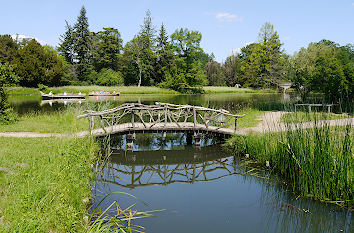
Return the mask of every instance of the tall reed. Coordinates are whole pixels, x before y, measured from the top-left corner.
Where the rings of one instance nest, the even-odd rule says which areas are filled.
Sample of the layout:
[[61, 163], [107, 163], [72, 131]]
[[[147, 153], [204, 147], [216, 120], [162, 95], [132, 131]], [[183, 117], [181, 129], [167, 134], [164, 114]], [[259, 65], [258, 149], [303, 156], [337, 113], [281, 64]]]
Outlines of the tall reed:
[[229, 144], [238, 155], [249, 154], [250, 158], [264, 164], [268, 161], [271, 169], [287, 181], [293, 191], [303, 196], [311, 197], [318, 200], [334, 203], [352, 208], [354, 203], [353, 196], [353, 151], [353, 127], [351, 123], [351, 119], [347, 119], [347, 124], [344, 126], [331, 126], [315, 119], [313, 128], [305, 128], [303, 124], [287, 124], [286, 131], [275, 133], [269, 133], [261, 135], [237, 136], [230, 139]]

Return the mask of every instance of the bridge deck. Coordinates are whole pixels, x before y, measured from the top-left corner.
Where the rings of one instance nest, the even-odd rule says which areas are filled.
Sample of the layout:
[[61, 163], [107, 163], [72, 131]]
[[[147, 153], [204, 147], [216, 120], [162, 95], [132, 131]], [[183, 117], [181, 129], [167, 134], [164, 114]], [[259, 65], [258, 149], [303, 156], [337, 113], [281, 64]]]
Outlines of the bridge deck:
[[[131, 132], [149, 133], [150, 132], [189, 132], [198, 131], [219, 134], [227, 135], [231, 135], [242, 134], [241, 132], [237, 132], [232, 128], [222, 128], [214, 126], [209, 126], [207, 127], [203, 124], [196, 124], [195, 126], [193, 122], [187, 122], [183, 123], [178, 123], [178, 125], [175, 123], [145, 123], [145, 125], [142, 123], [127, 123], [110, 126], [103, 128], [99, 128], [91, 130], [91, 136], [102, 136], [110, 134], [125, 134]], [[89, 132], [81, 132], [80, 136], [84, 136], [89, 135]]]

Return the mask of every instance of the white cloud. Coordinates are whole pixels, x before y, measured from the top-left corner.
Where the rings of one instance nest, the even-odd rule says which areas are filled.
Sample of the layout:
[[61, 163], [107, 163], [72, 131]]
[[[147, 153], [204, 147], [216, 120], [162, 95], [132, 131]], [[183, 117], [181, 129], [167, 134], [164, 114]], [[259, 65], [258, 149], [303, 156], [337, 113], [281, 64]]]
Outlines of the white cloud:
[[225, 21], [230, 22], [234, 21], [239, 22], [243, 22], [243, 17], [239, 16], [235, 14], [224, 12], [220, 12], [215, 15], [216, 19], [218, 19], [220, 21]]
[[248, 42], [244, 43], [242, 47], [236, 48], [232, 48], [231, 53], [232, 51], [232, 54], [236, 55], [241, 53], [241, 49], [246, 46], [255, 42], [252, 41], [250, 42]]
[[42, 45], [48, 45], [48, 43], [44, 41], [37, 39], [39, 38], [24, 35], [18, 34], [13, 35], [11, 36], [13, 40], [23, 41], [21, 40], [26, 39], [34, 39]]

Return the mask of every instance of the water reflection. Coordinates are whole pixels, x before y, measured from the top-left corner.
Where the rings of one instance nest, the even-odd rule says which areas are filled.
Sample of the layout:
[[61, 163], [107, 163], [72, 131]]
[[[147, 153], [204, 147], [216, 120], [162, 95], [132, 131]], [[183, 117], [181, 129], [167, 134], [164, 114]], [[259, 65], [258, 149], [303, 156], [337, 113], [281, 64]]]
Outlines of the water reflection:
[[[127, 135], [113, 135], [109, 136], [109, 146], [114, 150], [113, 153], [119, 153], [118, 150], [129, 150], [138, 152], [141, 151], [145, 151], [158, 150], [162, 151], [171, 150], [182, 150], [186, 148], [187, 140], [187, 135], [184, 133], [147, 133], [143, 134], [136, 134], [132, 147], [128, 146]], [[210, 134], [202, 134], [202, 136], [200, 139], [200, 146], [202, 147], [212, 145], [219, 144], [225, 140], [228, 135], [221, 135], [217, 136]], [[192, 139], [192, 144], [195, 144], [194, 139]]]
[[53, 100], [41, 100], [40, 105], [40, 106], [49, 105], [51, 107], [53, 107], [53, 104], [57, 103], [66, 106], [69, 104], [73, 104], [73, 103], [82, 105], [81, 104], [86, 100], [84, 99], [55, 99]]
[[[126, 192], [148, 203], [148, 207], [125, 195], [113, 194], [103, 201], [103, 209], [109, 206], [115, 199], [124, 208], [136, 202], [135, 208], [140, 211], [162, 209], [167, 211], [156, 214], [156, 218], [139, 219], [136, 223], [145, 227], [147, 232], [263, 232], [353, 232], [352, 222], [353, 218], [351, 212], [340, 209], [333, 205], [327, 205], [307, 199], [297, 198], [288, 191], [285, 184], [274, 180], [268, 171], [252, 166], [246, 160], [235, 157], [223, 151], [220, 145], [216, 145], [206, 139], [203, 147], [186, 146], [182, 135], [166, 135], [149, 135], [145, 142], [142, 138], [134, 151], [127, 151], [120, 149], [122, 145], [117, 145], [118, 139], [113, 137], [112, 144], [113, 152], [103, 173], [99, 175], [95, 188], [95, 203], [100, 202], [106, 194], [114, 192]], [[158, 143], [161, 139], [165, 138], [163, 146]]]
[[[91, 103], [99, 105], [103, 102], [107, 103], [111, 103], [112, 107], [115, 107], [127, 102], [138, 102], [144, 104], [154, 104], [156, 101], [161, 102], [177, 104], [185, 104], [196, 105], [218, 109], [222, 108], [230, 111], [235, 112], [248, 107], [258, 108], [262, 110], [280, 110], [284, 108], [284, 104], [292, 101], [297, 96], [288, 95], [284, 97], [282, 94], [270, 94], [264, 93], [260, 94], [248, 93], [244, 93], [240, 94], [219, 94], [197, 95], [178, 95], [174, 94], [154, 95], [144, 94], [146, 95], [125, 95], [110, 97], [99, 96], [87, 98], [85, 102]], [[32, 96], [26, 95], [11, 95], [9, 101], [14, 110], [21, 114], [35, 111], [46, 112], [59, 111], [65, 108], [64, 102], [61, 103], [57, 102], [52, 102], [52, 104], [41, 104], [41, 97], [37, 95]]]
[[188, 147], [183, 150], [155, 151], [147, 151], [134, 153], [129, 151], [123, 155], [117, 151], [112, 154], [110, 163], [106, 170], [113, 174], [119, 174], [118, 180], [115, 175], [111, 176], [104, 175], [100, 182], [108, 182], [123, 187], [132, 189], [139, 187], [158, 185], [167, 185], [175, 183], [190, 183], [211, 181], [235, 174], [235, 168], [232, 163], [232, 158], [221, 158], [226, 155], [221, 154], [212, 147], [204, 147], [197, 149], [192, 147]]

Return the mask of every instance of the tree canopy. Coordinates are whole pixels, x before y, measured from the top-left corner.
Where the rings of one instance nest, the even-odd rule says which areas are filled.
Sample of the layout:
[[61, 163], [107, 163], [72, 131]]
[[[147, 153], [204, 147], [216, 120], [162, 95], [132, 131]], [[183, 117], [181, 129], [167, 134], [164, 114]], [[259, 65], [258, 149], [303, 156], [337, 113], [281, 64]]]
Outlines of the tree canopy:
[[8, 35], [0, 35], [0, 63], [9, 67], [21, 86], [36, 87], [39, 83], [50, 86], [67, 85], [85, 85], [89, 84], [108, 85], [114, 85], [161, 86], [183, 92], [205, 85], [230, 86], [237, 86], [257, 88], [277, 88], [280, 82], [291, 81], [304, 98], [311, 92], [323, 92], [328, 102], [336, 102], [344, 98], [353, 99], [354, 53], [354, 46], [350, 44], [342, 46], [332, 41], [324, 39], [318, 42], [313, 42], [292, 55], [285, 54], [278, 33], [272, 24], [268, 22], [264, 23], [260, 28], [256, 42], [247, 45], [241, 48], [239, 52], [226, 57], [223, 62], [216, 61], [214, 55], [206, 53], [201, 46], [202, 35], [200, 31], [183, 28], [179, 28], [169, 35], [167, 28], [163, 23], [157, 31], [151, 12], [147, 10], [139, 30], [133, 38], [124, 44], [118, 29], [113, 27], [104, 27], [97, 32], [91, 32], [85, 7], [83, 5], [74, 25], [65, 20], [65, 31], [60, 37], [60, 43], [57, 49], [47, 46], [40, 45], [37, 41], [28, 39], [20, 41]]

